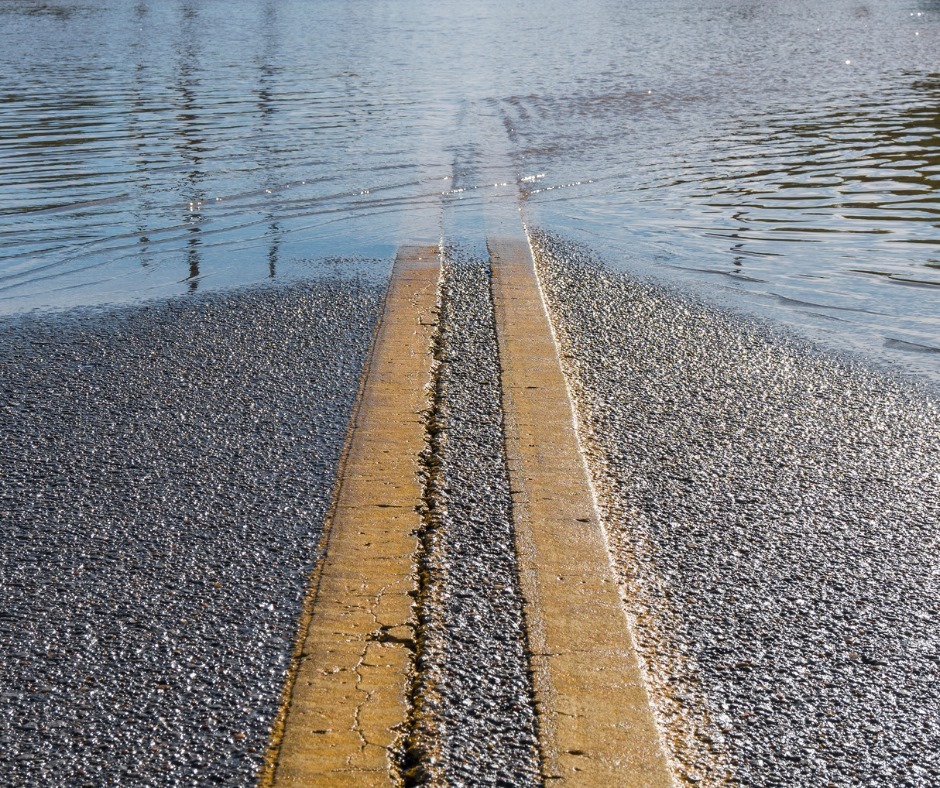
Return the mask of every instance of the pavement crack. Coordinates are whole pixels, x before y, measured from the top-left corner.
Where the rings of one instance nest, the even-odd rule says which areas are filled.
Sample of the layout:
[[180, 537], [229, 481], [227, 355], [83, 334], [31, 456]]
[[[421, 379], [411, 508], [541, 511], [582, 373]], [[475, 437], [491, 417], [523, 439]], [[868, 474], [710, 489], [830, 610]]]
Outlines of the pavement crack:
[[354, 710], [353, 721], [353, 729], [360, 741], [360, 752], [364, 751], [368, 745], [368, 741], [362, 730], [361, 719], [361, 714], [364, 707], [371, 699], [372, 693], [366, 690], [362, 689], [363, 676], [361, 670], [365, 657], [365, 650], [354, 668], [356, 676], [356, 685], [357, 691], [364, 693], [363, 699], [356, 706]]

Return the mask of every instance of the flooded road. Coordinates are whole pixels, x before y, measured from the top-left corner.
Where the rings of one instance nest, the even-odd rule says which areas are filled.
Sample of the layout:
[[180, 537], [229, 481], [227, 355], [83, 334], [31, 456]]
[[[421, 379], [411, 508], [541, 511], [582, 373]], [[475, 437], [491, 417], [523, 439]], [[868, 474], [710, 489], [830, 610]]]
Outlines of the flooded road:
[[[345, 435], [398, 247], [442, 242], [439, 422], [421, 421], [439, 454], [444, 511], [429, 568], [443, 570], [428, 596], [428, 675], [443, 688], [421, 750], [447, 752], [440, 774], [482, 778], [481, 765], [516, 764], [521, 780], [539, 781], [518, 599], [506, 590], [515, 571], [501, 401], [487, 239], [528, 229], [573, 396], [590, 473], [663, 731], [681, 780], [702, 785], [934, 785], [940, 782], [938, 705], [937, 406], [940, 360], [940, 0], [703, 0], [588, 0], [575, 6], [555, 0], [424, 4], [411, 0], [0, 0], [0, 411], [4, 412], [0, 496], [0, 653], [5, 687], [0, 762], [21, 783], [58, 778], [185, 785], [202, 778], [253, 785], [277, 714], [308, 575], [317, 563]], [[911, 377], [897, 381], [837, 357], [843, 350]]]
[[[587, 3], [579, 5], [576, 25], [563, 2], [454, 4], [301, 2], [297, 0], [122, 3], [115, 0], [0, 0], [0, 312], [129, 301], [259, 281], [327, 274], [336, 256], [387, 261], [398, 241], [437, 236], [445, 205], [479, 203], [494, 182], [492, 151], [507, 155], [524, 196], [527, 221], [593, 246], [615, 265], [676, 284], [711, 300], [797, 326], [836, 348], [861, 350], [916, 374], [940, 377], [940, 147], [940, 3], [924, 0], [757, 3], [740, 0]], [[384, 273], [388, 262], [363, 264]]]

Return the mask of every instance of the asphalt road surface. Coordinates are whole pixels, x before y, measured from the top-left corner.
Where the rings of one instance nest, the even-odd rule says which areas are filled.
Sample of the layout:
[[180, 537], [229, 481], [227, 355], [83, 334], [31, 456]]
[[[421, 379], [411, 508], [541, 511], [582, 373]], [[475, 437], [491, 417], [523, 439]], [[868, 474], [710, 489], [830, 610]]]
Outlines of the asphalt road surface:
[[441, 291], [441, 330], [437, 350], [434, 437], [426, 464], [431, 485], [424, 565], [428, 579], [422, 609], [419, 690], [422, 700], [410, 757], [418, 766], [413, 779], [447, 785], [541, 785], [537, 731], [516, 558], [508, 472], [504, 455], [499, 361], [488, 262], [464, 250], [449, 249], [445, 260]]
[[[310, 572], [315, 563], [349, 421], [383, 297], [383, 287], [350, 278], [298, 285], [256, 288], [136, 307], [9, 319], [0, 326], [0, 412], [2, 416], [0, 507], [0, 770], [8, 784], [252, 784], [264, 757]], [[922, 786], [940, 783], [940, 564], [940, 412], [935, 392], [829, 355], [773, 330], [608, 269], [585, 249], [548, 234], [534, 233], [537, 262], [581, 422], [582, 440], [658, 718], [680, 779], [692, 784]], [[415, 714], [406, 757], [411, 784], [540, 784], [540, 764], [503, 444], [499, 370], [487, 263], [452, 249], [444, 265], [441, 323], [425, 465], [428, 474]]]
[[727, 780], [748, 785], [936, 785], [940, 777], [940, 407], [931, 392], [829, 356], [760, 326], [607, 269], [586, 250], [545, 233], [534, 234], [542, 281], [565, 352], [612, 548], [665, 730], [684, 775], [707, 784]]
[[2, 420], [0, 507], [0, 772], [6, 785], [253, 783], [280, 697], [305, 586], [318, 553], [321, 530], [382, 294], [381, 288], [350, 280], [171, 301], [146, 307], [7, 321], [0, 329], [0, 412]]

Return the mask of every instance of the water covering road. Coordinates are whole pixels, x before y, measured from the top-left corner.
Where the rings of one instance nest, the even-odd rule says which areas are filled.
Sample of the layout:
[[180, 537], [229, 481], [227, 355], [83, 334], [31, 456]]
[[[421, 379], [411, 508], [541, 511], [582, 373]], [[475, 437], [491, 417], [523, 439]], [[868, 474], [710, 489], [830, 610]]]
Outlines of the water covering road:
[[338, 255], [388, 258], [395, 243], [431, 226], [443, 200], [477, 200], [487, 188], [488, 150], [505, 148], [526, 195], [529, 220], [593, 245], [623, 267], [674, 281], [734, 307], [757, 311], [801, 327], [835, 347], [859, 349], [935, 379], [940, 368], [940, 218], [937, 102], [940, 91], [940, 6], [933, 0], [788, 2], [599, 0], [579, 4], [575, 21], [568, 3], [555, 2], [475, 3], [252, 1], [0, 0], [0, 311], [129, 300], [310, 273], [309, 263]]
[[[484, 309], [487, 205], [517, 202], [542, 248], [541, 271], [576, 393], [616, 564], [627, 587], [667, 741], [686, 778], [752, 784], [933, 784], [937, 781], [937, 398], [816, 351], [851, 350], [921, 379], [940, 382], [940, 115], [940, 1], [918, 0], [585, 2], [496, 3], [264, 0], [0, 0], [0, 366], [3, 401], [2, 572], [5, 693], [0, 729], [6, 772], [25, 783], [58, 775], [185, 784], [197, 775], [251, 783], [274, 711], [306, 575], [314, 561], [347, 421], [395, 246], [443, 236], [463, 257], [451, 261], [453, 304]], [[465, 315], [452, 317], [449, 342], [477, 350], [442, 373], [454, 407], [445, 475], [464, 496], [450, 507], [441, 544], [440, 648], [476, 631], [452, 623], [466, 612], [447, 583], [492, 581], [483, 562], [457, 565], [486, 522], [510, 534], [498, 489], [481, 517], [470, 494], [475, 450], [497, 465], [493, 416], [493, 393], [468, 383], [495, 363]], [[484, 712], [461, 728], [453, 687], [438, 715], [446, 752], [476, 753], [497, 728]], [[516, 599], [507, 597], [480, 616], [516, 627], [504, 647], [511, 687], [489, 687], [483, 699], [524, 696]], [[534, 779], [529, 708], [521, 701], [500, 757], [527, 752], [519, 771]], [[472, 689], [480, 660], [505, 656], [469, 640], [459, 679]], [[808, 335], [816, 350], [729, 314], [750, 312]], [[473, 762], [440, 766], [449, 775], [475, 774]], [[493, 547], [502, 572], [512, 573], [512, 556]]]

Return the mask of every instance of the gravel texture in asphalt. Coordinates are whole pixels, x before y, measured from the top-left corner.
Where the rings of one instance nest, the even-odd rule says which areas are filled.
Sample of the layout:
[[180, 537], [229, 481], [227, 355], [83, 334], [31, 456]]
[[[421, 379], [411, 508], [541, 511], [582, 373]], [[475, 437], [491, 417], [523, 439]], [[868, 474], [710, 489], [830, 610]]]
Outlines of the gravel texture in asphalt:
[[940, 784], [940, 409], [935, 393], [832, 356], [749, 321], [607, 269], [583, 248], [536, 231], [537, 263], [577, 400], [596, 487], [661, 721], [684, 778], [701, 784], [930, 786]]
[[422, 602], [416, 728], [411, 743], [412, 754], [422, 765], [410, 774], [413, 784], [519, 786], [541, 784], [537, 734], [516, 561], [508, 477], [504, 454], [500, 375], [488, 262], [451, 249], [445, 261], [441, 298], [442, 312], [430, 450], [428, 457], [430, 504], [424, 566], [425, 585]]
[[0, 511], [0, 771], [6, 784], [253, 784], [278, 704], [309, 572], [313, 567], [351, 412], [383, 294], [382, 287], [350, 279], [212, 295], [110, 311], [10, 319], [0, 325], [0, 412], [2, 420]]

